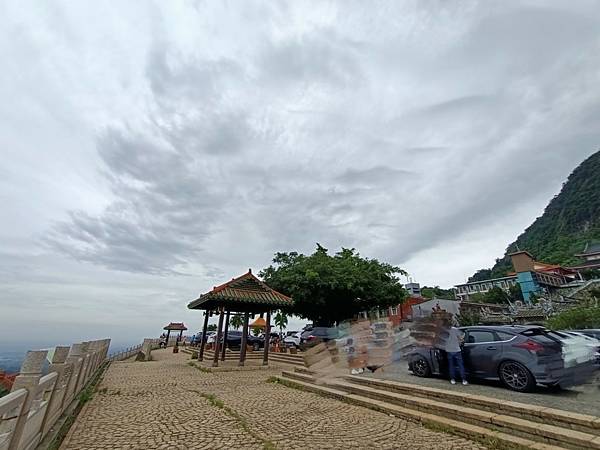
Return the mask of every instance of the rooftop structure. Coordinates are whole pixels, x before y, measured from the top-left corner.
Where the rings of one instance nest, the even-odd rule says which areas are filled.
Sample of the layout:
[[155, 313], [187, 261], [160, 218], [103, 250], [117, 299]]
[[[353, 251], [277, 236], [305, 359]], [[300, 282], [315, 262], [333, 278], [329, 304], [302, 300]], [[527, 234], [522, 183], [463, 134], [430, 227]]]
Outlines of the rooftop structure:
[[579, 277], [577, 271], [557, 265], [548, 264], [536, 261], [532, 255], [526, 251], [520, 251], [509, 254], [518, 279], [525, 302], [530, 303], [532, 295], [537, 295], [542, 293], [546, 293], [550, 294], [559, 288], [575, 280]]
[[462, 301], [469, 300], [471, 295], [478, 293], [485, 294], [494, 287], [498, 287], [507, 292], [509, 292], [510, 288], [518, 283], [516, 274], [511, 276], [472, 282], [461, 284], [455, 286], [455, 296]]
[[[205, 316], [202, 337], [206, 336], [209, 317], [214, 313], [219, 315], [213, 362], [214, 367], [218, 367], [219, 357], [224, 362], [229, 323], [230, 313], [244, 313], [243, 328], [239, 363], [241, 367], [245, 363], [250, 314], [266, 314], [266, 320], [263, 319], [265, 331], [265, 338], [263, 364], [268, 365], [269, 338], [270, 334], [270, 311], [293, 305], [293, 300], [289, 297], [274, 290], [253, 275], [250, 268], [248, 272], [219, 286], [215, 286], [212, 290], [202, 295], [188, 304], [188, 308], [204, 310]], [[206, 341], [203, 337], [198, 358], [202, 362]], [[219, 348], [221, 341], [223, 342], [222, 349]], [[223, 330], [223, 322], [225, 318], [225, 326]]]
[[162, 329], [167, 331], [166, 342], [166, 344], [168, 347], [171, 331], [179, 331], [179, 335], [177, 339], [177, 343], [181, 340], [183, 332], [187, 330], [187, 328], [182, 321], [181, 323], [175, 322], [171, 322]]
[[600, 269], [600, 242], [595, 242], [593, 243], [587, 243], [582, 253], [574, 255], [582, 259], [584, 261], [571, 268], [577, 270]]
[[183, 322], [179, 323], [175, 322], [171, 322], [166, 326], [162, 329], [169, 331], [186, 331], [187, 329]]

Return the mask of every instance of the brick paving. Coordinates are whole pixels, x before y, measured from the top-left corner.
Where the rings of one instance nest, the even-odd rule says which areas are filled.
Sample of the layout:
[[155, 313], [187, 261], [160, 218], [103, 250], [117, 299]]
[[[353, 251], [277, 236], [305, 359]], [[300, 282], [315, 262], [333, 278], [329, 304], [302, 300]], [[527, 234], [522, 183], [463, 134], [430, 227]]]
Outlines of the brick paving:
[[60, 449], [67, 450], [134, 449], [398, 449], [484, 449], [481, 445], [455, 436], [432, 431], [414, 423], [332, 399], [266, 382], [276, 371], [256, 371], [205, 373], [188, 365], [189, 356], [162, 350], [153, 352], [154, 362], [124, 362], [111, 364], [93, 399], [84, 407]]

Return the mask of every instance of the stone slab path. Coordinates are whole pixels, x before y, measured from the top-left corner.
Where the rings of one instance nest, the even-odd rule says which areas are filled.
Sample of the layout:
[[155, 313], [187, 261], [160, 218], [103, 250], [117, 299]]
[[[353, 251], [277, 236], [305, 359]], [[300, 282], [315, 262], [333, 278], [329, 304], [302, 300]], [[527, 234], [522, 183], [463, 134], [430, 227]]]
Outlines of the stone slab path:
[[414, 423], [332, 399], [266, 382], [276, 371], [257, 371], [206, 373], [188, 365], [190, 355], [161, 350], [152, 353], [154, 362], [119, 362], [111, 365], [92, 400], [85, 405], [62, 445], [61, 450], [140, 449], [403, 449], [484, 449], [481, 445], [455, 436], [432, 431]]

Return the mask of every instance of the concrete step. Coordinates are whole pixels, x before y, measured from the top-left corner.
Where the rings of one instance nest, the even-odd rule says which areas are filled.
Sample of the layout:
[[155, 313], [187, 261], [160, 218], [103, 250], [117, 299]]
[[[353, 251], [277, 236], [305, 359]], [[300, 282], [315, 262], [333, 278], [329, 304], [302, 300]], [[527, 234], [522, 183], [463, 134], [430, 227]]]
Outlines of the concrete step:
[[441, 400], [400, 393], [350, 382], [333, 379], [324, 381], [326, 386], [355, 395], [400, 406], [409, 409], [452, 419], [457, 419], [476, 426], [493, 429], [530, 440], [573, 449], [600, 449], [600, 436], [550, 424], [544, 424], [495, 412], [479, 409], [475, 405], [461, 406], [455, 402], [446, 402]]
[[414, 384], [349, 375], [344, 377], [346, 381], [359, 385], [372, 387], [391, 392], [441, 401], [460, 406], [475, 408], [486, 411], [510, 416], [544, 424], [549, 424], [594, 435], [600, 436], [600, 417], [582, 414], [534, 405], [496, 399], [491, 397], [427, 387]]
[[[312, 382], [301, 381], [283, 376], [279, 379], [284, 384], [304, 390], [345, 401], [353, 404], [365, 407], [391, 415], [422, 423], [430, 427], [450, 432], [467, 438], [485, 442], [494, 442], [494, 448], [506, 449], [523, 448], [530, 448], [540, 450], [564, 450], [564, 447], [556, 446], [517, 436], [500, 431], [491, 429], [442, 416], [408, 408], [395, 404], [359, 395], [351, 394], [345, 391], [326, 385], [319, 385]], [[289, 372], [299, 377], [304, 375], [297, 372]]]
[[316, 379], [310, 374], [306, 374], [295, 370], [293, 371], [282, 371], [282, 377], [309, 383], [316, 383]]
[[[298, 365], [303, 365], [303, 361], [301, 357], [291, 357], [288, 355], [277, 353], [269, 353], [269, 360], [275, 362], [287, 364]], [[263, 360], [263, 352], [248, 352], [246, 355], [246, 360]], [[226, 360], [239, 360], [239, 352], [233, 352], [227, 351], [225, 355]], [[210, 360], [214, 358], [214, 352], [207, 350], [204, 353], [204, 360]]]
[[295, 367], [294, 370], [296, 372], [309, 375], [315, 375], [315, 372], [311, 370], [306, 367], [302, 366], [303, 367]]

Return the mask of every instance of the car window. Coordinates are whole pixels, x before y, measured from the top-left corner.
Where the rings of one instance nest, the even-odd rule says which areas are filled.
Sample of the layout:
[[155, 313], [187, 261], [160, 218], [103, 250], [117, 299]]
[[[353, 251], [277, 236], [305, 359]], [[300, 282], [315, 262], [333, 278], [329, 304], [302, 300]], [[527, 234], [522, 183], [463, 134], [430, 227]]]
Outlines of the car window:
[[496, 333], [501, 341], [506, 341], [511, 339], [515, 336], [513, 334], [506, 332], [500, 331], [496, 331]]
[[470, 330], [467, 337], [466, 342], [469, 343], [476, 343], [493, 342], [496, 340], [495, 335], [492, 331], [484, 330]]

